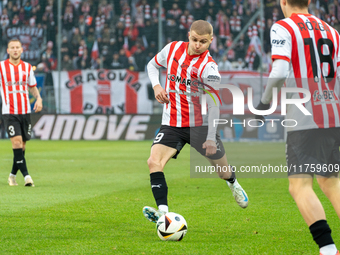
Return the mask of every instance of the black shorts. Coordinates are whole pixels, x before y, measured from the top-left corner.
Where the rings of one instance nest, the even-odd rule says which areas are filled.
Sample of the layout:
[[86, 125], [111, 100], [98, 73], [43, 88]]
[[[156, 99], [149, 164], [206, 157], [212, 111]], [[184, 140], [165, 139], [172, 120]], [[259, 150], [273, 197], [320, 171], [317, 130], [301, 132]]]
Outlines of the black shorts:
[[337, 175], [340, 167], [340, 154], [339, 150], [340, 144], [340, 128], [329, 128], [327, 129], [315, 129], [296, 131], [288, 132], [286, 147], [286, 155], [288, 171], [288, 175], [301, 174], [305, 174], [325, 176]]
[[31, 121], [30, 114], [16, 115], [8, 114], [4, 114], [6, 115], [2, 115], [7, 133], [10, 138], [17, 136], [22, 136], [23, 141], [27, 141], [31, 139]]
[[[204, 126], [196, 127], [174, 127], [170, 126], [162, 125], [159, 131], [154, 140], [152, 145], [160, 144], [176, 149], [177, 153], [172, 157], [176, 159], [181, 150], [184, 146], [187, 143], [197, 150], [201, 155], [205, 156], [206, 150], [202, 148], [202, 144], [206, 141], [208, 127]], [[224, 156], [225, 152], [222, 141], [220, 139], [219, 135], [216, 134], [216, 140], [217, 150], [216, 154], [207, 157], [211, 159], [219, 159]]]

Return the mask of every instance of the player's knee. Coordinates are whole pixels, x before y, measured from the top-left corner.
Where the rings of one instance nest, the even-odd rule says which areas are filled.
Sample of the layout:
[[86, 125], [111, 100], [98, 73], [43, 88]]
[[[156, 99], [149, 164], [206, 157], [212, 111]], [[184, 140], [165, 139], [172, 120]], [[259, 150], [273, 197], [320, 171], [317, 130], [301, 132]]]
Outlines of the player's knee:
[[329, 197], [334, 191], [334, 189], [340, 188], [340, 183], [338, 178], [317, 178], [318, 183], [320, 188], [327, 197]]
[[19, 139], [14, 139], [12, 142], [13, 149], [14, 148], [22, 148], [22, 141]]
[[149, 157], [149, 159], [147, 161], [148, 166], [150, 170], [150, 172], [159, 171], [161, 169], [163, 169], [163, 166], [160, 160], [158, 160], [152, 157]]
[[299, 187], [298, 185], [294, 183], [290, 183], [289, 186], [289, 192], [293, 198], [294, 197], [296, 197], [294, 196], [298, 193]]

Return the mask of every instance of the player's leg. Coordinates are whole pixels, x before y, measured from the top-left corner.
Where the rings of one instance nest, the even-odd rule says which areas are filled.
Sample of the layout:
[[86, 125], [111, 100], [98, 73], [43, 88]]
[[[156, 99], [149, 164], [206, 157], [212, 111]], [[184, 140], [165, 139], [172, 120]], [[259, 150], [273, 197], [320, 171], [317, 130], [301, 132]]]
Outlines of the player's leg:
[[[19, 169], [17, 165], [16, 163], [15, 165], [15, 161], [13, 158], [13, 162], [11, 174], [10, 176], [16, 176], [17, 173]], [[25, 148], [26, 144], [27, 143], [23, 142], [23, 147], [22, 149], [23, 153], [24, 158], [25, 156]]]
[[10, 138], [12, 145], [13, 152], [14, 156], [14, 164], [15, 164], [17, 169], [19, 169], [24, 177], [28, 176], [29, 175], [28, 172], [26, 162], [23, 151], [23, 147], [25, 143], [22, 138], [22, 136], [16, 136], [11, 138]]
[[340, 182], [339, 178], [337, 173], [337, 175], [329, 178], [320, 176], [318, 176], [317, 180], [320, 187], [324, 194], [325, 194], [332, 204], [340, 220]]
[[[318, 176], [317, 180], [321, 189], [323, 192], [328, 198], [332, 204], [339, 218], [340, 218], [340, 182], [338, 174], [336, 174], [336, 175], [329, 178], [325, 177], [320, 177]], [[328, 254], [334, 254], [338, 251], [334, 243], [331, 243], [320, 248], [320, 253], [324, 255]]]
[[317, 243], [320, 249], [321, 254], [324, 255], [330, 254], [334, 255], [338, 252], [331, 236], [331, 230], [328, 224], [326, 219], [325, 212], [319, 199], [315, 193], [312, 186], [313, 184], [313, 176], [308, 174], [298, 174], [289, 177], [289, 191], [296, 203], [300, 212], [308, 226], [315, 242]]
[[308, 226], [309, 226], [313, 223], [318, 220], [325, 220], [326, 218], [324, 210], [320, 201], [315, 193], [313, 189], [313, 176], [308, 174], [297, 174], [289, 177], [289, 191], [295, 201], [297, 205], [299, 210]]
[[[234, 166], [228, 165], [227, 156], [224, 154], [222, 158], [218, 159], [212, 159], [207, 157], [207, 159], [210, 163], [213, 167], [214, 166], [217, 173], [221, 179], [225, 180], [227, 184], [231, 190], [234, 197], [236, 201], [240, 207], [245, 208], [248, 206], [249, 199], [246, 193], [242, 187], [238, 182], [236, 178]], [[228, 171], [223, 171], [223, 169], [228, 169]]]
[[10, 175], [10, 177], [13, 177], [14, 173], [18, 171], [17, 169], [19, 169], [24, 177], [25, 181], [25, 186], [35, 186], [32, 179], [28, 172], [24, 151], [26, 147], [26, 141], [30, 140], [31, 136], [31, 130], [30, 115], [11, 115], [8, 128], [8, 133], [11, 141], [14, 157], [14, 161], [12, 169], [13, 172]]
[[150, 182], [153, 195], [158, 208], [158, 209], [148, 206], [143, 207], [143, 212], [145, 216], [149, 221], [156, 222], [160, 216], [168, 211], [168, 200], [167, 202], [168, 189], [163, 170], [166, 164], [172, 157], [176, 158], [177, 155], [182, 148], [186, 144], [181, 137], [188, 133], [190, 129], [184, 128], [178, 128], [166, 126], [162, 126], [159, 132], [155, 138], [152, 146], [149, 159], [147, 161], [150, 173]]
[[[206, 156], [206, 150], [201, 147], [206, 140], [208, 127], [203, 126], [201, 127], [197, 127], [191, 128], [190, 137], [190, 145], [196, 149], [199, 153], [207, 158], [211, 165], [215, 167], [215, 170], [218, 174], [221, 179], [225, 180], [232, 192], [236, 201], [240, 207], [245, 208], [248, 206], [248, 197], [246, 193], [238, 182], [236, 178], [235, 172], [235, 168], [228, 164], [227, 158], [226, 156], [224, 147], [219, 135], [216, 135], [216, 153], [210, 156]], [[226, 168], [229, 171], [225, 171]]]
[[168, 202], [167, 197], [168, 193], [168, 189], [163, 170], [166, 164], [177, 152], [177, 150], [173, 148], [160, 144], [156, 144], [151, 147], [151, 151], [149, 159], [147, 161], [150, 173], [150, 182], [153, 195], [158, 208], [158, 209], [148, 206], [143, 207], [143, 212], [146, 218], [150, 221], [156, 223], [159, 217], [163, 214], [168, 212]]

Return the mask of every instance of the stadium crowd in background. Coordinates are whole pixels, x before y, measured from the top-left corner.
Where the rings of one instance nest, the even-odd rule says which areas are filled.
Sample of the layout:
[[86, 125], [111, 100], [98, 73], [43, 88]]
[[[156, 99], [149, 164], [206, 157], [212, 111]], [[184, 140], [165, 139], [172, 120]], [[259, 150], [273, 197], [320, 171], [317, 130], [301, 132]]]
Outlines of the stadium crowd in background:
[[[62, 70], [83, 69], [117, 69], [124, 68], [137, 71], [144, 71], [146, 64], [158, 51], [158, 0], [62, 0]], [[270, 40], [269, 33], [271, 25], [283, 17], [277, 0], [264, 0], [265, 16], [264, 20], [256, 19], [247, 29], [231, 50], [226, 51], [233, 43], [234, 39], [259, 8], [260, 0], [190, 0], [186, 1], [174, 0], [163, 0], [163, 10], [161, 14], [163, 26], [163, 46], [170, 41], [179, 40], [186, 40], [188, 29], [193, 21], [199, 19], [205, 19], [213, 25], [216, 39], [212, 44], [210, 50], [211, 55], [221, 64], [220, 70], [260, 70], [260, 49], [259, 38], [261, 29], [263, 29], [265, 55], [262, 56], [264, 71], [270, 71]], [[31, 27], [44, 28], [44, 46], [39, 61], [31, 64], [37, 65], [39, 71], [47, 72], [57, 69], [57, 39], [58, 9], [57, 0], [2, 0], [0, 4], [0, 28], [1, 38], [0, 45], [5, 46], [8, 40], [6, 30], [10, 28], [25, 25]], [[309, 11], [337, 28], [340, 18], [340, 5], [338, 0], [312, 0]], [[2, 59], [8, 58], [5, 51], [1, 55]]]

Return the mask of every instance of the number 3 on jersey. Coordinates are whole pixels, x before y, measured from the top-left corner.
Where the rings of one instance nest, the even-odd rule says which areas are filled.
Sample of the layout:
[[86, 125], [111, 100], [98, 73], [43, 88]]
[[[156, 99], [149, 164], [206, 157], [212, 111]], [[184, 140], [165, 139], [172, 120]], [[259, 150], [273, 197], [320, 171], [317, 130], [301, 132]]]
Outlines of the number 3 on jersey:
[[[312, 38], [305, 38], [304, 40], [304, 44], [309, 46], [311, 59], [312, 68], [314, 80], [315, 82], [319, 82], [317, 63], [320, 62], [320, 64], [328, 63], [329, 65], [328, 71], [329, 69], [328, 75], [324, 76], [322, 71], [323, 69], [321, 65], [320, 67], [321, 71], [321, 75], [325, 78], [325, 82], [328, 83], [332, 81], [334, 77], [334, 68], [333, 61], [332, 57], [334, 52], [334, 47], [333, 43], [330, 39], [324, 38], [320, 38], [317, 42], [317, 48], [319, 59], [319, 61], [317, 61]], [[324, 46], [328, 46], [328, 54], [323, 54], [326, 52]]]
[[164, 135], [164, 133], [158, 133], [154, 140], [154, 143], [156, 143], [160, 142], [161, 138], [162, 139]]

